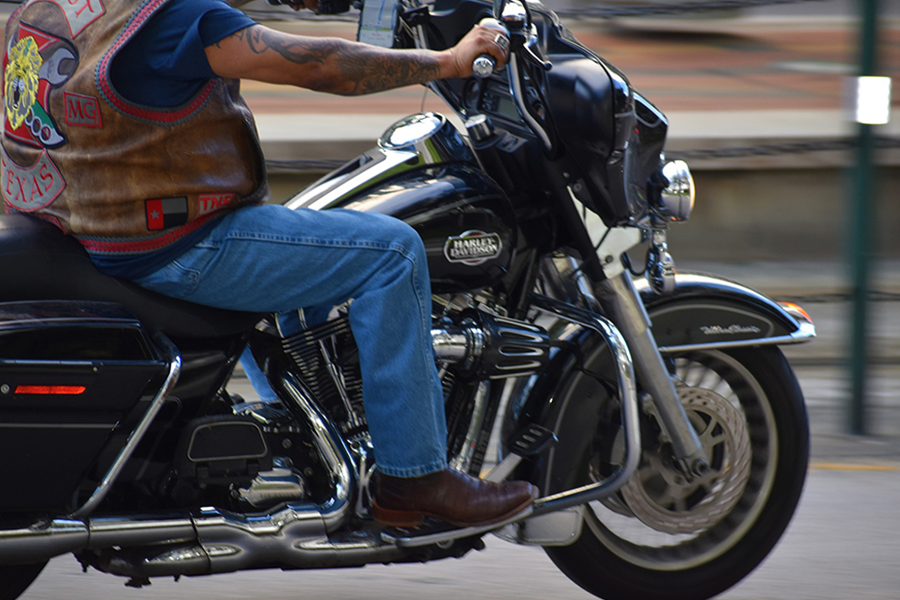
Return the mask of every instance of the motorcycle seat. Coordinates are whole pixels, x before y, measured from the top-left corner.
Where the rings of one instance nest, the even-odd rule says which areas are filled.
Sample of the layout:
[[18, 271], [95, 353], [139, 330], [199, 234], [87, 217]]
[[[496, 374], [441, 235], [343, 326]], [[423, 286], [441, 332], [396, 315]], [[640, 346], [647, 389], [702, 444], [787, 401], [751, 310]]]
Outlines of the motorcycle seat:
[[248, 332], [262, 318], [261, 314], [212, 308], [165, 296], [145, 289], [126, 280], [102, 274], [95, 266], [81, 244], [50, 223], [22, 214], [0, 215], [0, 302], [39, 300], [68, 300], [113, 302], [126, 306], [150, 331], [159, 331], [175, 339], [200, 339], [233, 336]]

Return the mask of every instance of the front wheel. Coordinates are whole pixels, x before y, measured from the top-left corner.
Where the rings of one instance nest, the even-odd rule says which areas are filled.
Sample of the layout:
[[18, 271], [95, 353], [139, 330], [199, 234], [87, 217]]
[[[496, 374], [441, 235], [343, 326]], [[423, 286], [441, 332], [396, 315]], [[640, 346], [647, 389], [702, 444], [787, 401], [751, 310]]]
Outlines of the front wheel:
[[[587, 507], [582, 536], [571, 546], [546, 549], [551, 559], [569, 578], [590, 593], [607, 600], [698, 600], [712, 597], [740, 581], [766, 557], [786, 529], [799, 500], [807, 469], [809, 446], [808, 423], [802, 395], [793, 373], [782, 353], [776, 347], [754, 347], [726, 351], [708, 350], [670, 356], [677, 377], [679, 394], [711, 462], [712, 470], [703, 477], [688, 481], [672, 463], [670, 447], [649, 410], [644, 415], [641, 463], [636, 473], [617, 495]], [[615, 457], [602, 449], [616, 446], [599, 438], [586, 471], [592, 479], [601, 476]]]

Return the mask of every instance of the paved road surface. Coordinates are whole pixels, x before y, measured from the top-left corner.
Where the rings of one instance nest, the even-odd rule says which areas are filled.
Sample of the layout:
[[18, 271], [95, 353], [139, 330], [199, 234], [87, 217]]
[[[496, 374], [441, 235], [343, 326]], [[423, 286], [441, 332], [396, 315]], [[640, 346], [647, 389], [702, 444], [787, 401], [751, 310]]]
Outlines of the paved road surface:
[[[141, 591], [123, 587], [124, 580], [92, 572], [83, 575], [73, 557], [56, 558], [21, 600], [295, 600], [299, 599], [362, 600], [389, 598], [396, 600], [430, 599], [503, 600], [539, 599], [584, 600], [592, 597], [563, 577], [539, 549], [512, 546], [490, 536], [487, 550], [464, 558], [425, 565], [371, 566], [355, 570], [295, 572], [268, 571], [223, 575], [206, 578], [183, 578], [179, 583], [164, 579]], [[900, 521], [897, 517], [897, 499], [900, 495], [900, 465], [895, 461], [876, 461], [876, 465], [889, 470], [812, 469], [798, 514], [785, 537], [764, 565], [721, 599], [738, 600], [897, 600], [900, 584], [897, 557]]]

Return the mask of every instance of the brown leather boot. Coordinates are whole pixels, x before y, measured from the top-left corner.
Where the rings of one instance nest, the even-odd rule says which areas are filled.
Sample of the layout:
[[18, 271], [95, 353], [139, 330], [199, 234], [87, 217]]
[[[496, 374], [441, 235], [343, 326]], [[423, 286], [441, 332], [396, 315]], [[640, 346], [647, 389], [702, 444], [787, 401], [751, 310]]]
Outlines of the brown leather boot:
[[372, 499], [374, 517], [377, 522], [390, 526], [409, 528], [421, 525], [424, 517], [432, 517], [458, 527], [483, 526], [501, 522], [528, 508], [537, 496], [537, 488], [528, 482], [517, 481], [498, 484], [481, 480], [451, 469], [445, 470], [419, 477], [403, 478], [388, 476], [378, 473], [374, 479]]

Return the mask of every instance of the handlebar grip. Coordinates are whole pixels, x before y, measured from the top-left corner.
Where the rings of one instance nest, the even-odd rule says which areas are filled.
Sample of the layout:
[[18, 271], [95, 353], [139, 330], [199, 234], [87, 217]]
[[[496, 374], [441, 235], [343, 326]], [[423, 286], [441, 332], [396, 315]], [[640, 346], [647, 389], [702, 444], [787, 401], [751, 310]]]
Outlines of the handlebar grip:
[[492, 74], [496, 66], [496, 62], [494, 58], [487, 54], [481, 54], [473, 62], [473, 72], [476, 77], [481, 78], [486, 78]]

